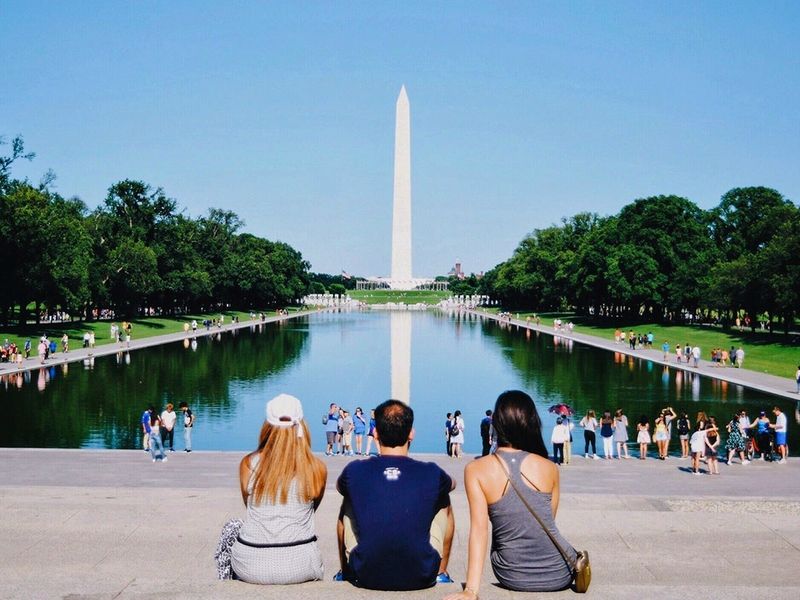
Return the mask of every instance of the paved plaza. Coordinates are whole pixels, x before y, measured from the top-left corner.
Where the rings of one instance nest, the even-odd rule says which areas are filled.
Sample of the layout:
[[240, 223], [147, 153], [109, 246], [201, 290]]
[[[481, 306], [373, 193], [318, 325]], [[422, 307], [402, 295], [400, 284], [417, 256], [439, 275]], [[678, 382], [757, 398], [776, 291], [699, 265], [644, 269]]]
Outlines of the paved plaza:
[[[153, 464], [146, 452], [135, 450], [99, 451], [2, 449], [0, 461], [0, 598], [26, 599], [41, 598], [247, 598], [325, 599], [400, 598], [400, 594], [371, 592], [329, 580], [338, 568], [335, 545], [335, 521], [340, 499], [334, 484], [348, 458], [326, 458], [329, 469], [327, 492], [316, 518], [327, 580], [294, 586], [265, 588], [238, 582], [217, 582], [213, 554], [222, 523], [243, 514], [237, 479], [238, 453], [200, 452], [170, 454], [168, 463]], [[800, 594], [796, 573], [800, 565], [800, 458], [783, 465], [756, 462], [746, 467], [721, 465], [721, 476], [694, 476], [687, 471], [688, 461], [590, 460], [576, 458], [562, 469], [562, 500], [557, 522], [573, 545], [590, 551], [594, 576], [589, 598], [798, 598]], [[468, 512], [462, 481], [463, 466], [469, 459], [455, 460], [442, 456], [420, 455], [443, 466], [459, 483], [452, 496], [457, 526], [449, 573], [459, 583], [465, 579]], [[572, 597], [571, 590], [555, 594], [519, 594], [498, 588], [487, 564], [480, 597], [490, 599]], [[402, 595], [406, 598], [439, 598], [460, 586], [452, 584]]]

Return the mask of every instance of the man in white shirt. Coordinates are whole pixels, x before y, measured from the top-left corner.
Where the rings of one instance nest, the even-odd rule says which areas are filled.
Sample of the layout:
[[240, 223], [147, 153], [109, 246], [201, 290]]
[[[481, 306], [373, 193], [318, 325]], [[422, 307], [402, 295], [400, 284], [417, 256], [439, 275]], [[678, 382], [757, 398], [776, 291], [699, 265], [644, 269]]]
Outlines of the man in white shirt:
[[695, 346], [691, 351], [694, 362], [694, 366], [696, 369], [699, 365], [699, 361], [701, 356], [701, 351], [699, 347], [700, 346]]
[[173, 403], [168, 403], [165, 410], [161, 413], [162, 435], [164, 446], [166, 447], [168, 440], [169, 444], [169, 448], [170, 452], [174, 452], [174, 430], [177, 418], [177, 416], [173, 409]]
[[787, 450], [787, 419], [785, 415], [778, 406], [774, 406], [773, 413], [776, 417], [776, 421], [773, 426], [775, 433], [775, 443], [782, 458], [777, 462], [780, 464], [786, 464]]

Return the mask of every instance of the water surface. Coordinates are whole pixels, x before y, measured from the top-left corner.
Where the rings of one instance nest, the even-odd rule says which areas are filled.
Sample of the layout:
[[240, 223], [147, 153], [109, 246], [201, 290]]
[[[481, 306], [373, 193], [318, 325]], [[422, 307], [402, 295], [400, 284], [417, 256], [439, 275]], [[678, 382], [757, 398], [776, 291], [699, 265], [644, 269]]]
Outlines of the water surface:
[[[367, 411], [388, 397], [406, 395], [415, 412], [416, 436], [413, 445], [415, 451], [444, 452], [444, 414], [460, 409], [467, 425], [466, 451], [480, 452], [479, 421], [503, 389], [525, 389], [536, 401], [547, 425], [546, 442], [554, 419], [546, 407], [568, 402], [578, 412], [623, 408], [631, 423], [629, 437], [635, 438], [633, 422], [644, 414], [652, 420], [665, 405], [695, 415], [700, 409], [716, 416], [724, 426], [734, 411], [744, 406], [753, 415], [778, 403], [790, 418], [790, 448], [797, 442], [797, 427], [793, 427], [794, 403], [784, 399], [565, 340], [471, 316], [423, 312], [368, 312], [321, 313], [285, 321], [97, 359], [91, 364], [76, 363], [0, 378], [0, 397], [8, 425], [0, 430], [0, 447], [133, 448], [140, 446], [140, 415], [146, 406], [187, 401], [197, 416], [193, 437], [195, 449], [244, 450], [254, 447], [264, 415], [265, 401], [283, 391], [302, 399], [315, 450], [324, 450], [323, 415], [332, 401], [353, 411], [358, 405]], [[177, 448], [183, 448], [179, 425]]]

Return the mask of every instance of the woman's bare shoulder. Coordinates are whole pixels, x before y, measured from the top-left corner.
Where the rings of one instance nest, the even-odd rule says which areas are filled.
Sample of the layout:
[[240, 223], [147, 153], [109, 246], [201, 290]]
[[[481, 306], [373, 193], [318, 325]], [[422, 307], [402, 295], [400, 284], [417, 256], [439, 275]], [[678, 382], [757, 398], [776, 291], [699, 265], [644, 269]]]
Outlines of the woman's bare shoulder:
[[546, 492], [551, 491], [557, 479], [558, 473], [557, 467], [551, 460], [535, 454], [529, 454], [522, 463], [521, 470], [523, 474], [530, 480], [537, 484], [541, 491]]

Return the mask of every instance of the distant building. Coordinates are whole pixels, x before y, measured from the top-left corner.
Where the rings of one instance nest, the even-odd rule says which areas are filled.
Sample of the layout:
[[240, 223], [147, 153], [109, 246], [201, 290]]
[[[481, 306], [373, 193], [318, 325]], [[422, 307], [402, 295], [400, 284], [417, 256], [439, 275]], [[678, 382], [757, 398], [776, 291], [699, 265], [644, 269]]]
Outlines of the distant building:
[[454, 266], [450, 271], [448, 275], [457, 277], [460, 280], [465, 278], [466, 276], [462, 269], [461, 260], [457, 259]]

